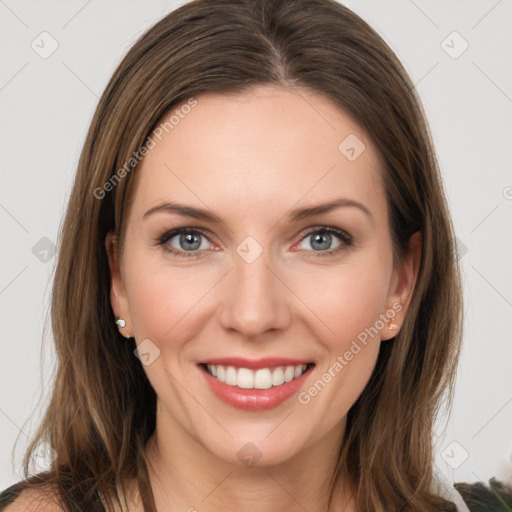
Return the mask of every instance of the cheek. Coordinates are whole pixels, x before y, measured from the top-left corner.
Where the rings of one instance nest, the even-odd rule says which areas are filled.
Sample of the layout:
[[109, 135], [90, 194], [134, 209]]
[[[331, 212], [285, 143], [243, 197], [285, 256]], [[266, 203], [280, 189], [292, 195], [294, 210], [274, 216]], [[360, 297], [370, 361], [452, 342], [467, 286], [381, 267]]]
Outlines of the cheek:
[[190, 328], [194, 317], [201, 309], [201, 301], [215, 283], [215, 277], [209, 270], [198, 272], [189, 267], [169, 264], [161, 249], [152, 250], [133, 244], [131, 253], [126, 255], [125, 264], [126, 287], [132, 323], [137, 341], [149, 338], [158, 345], [171, 339], [176, 340], [178, 332], [180, 338], [184, 336], [183, 330]]
[[129, 285], [129, 296], [130, 310], [135, 331], [136, 339], [150, 338], [157, 343], [175, 337], [178, 331], [183, 336], [183, 329], [190, 324], [190, 320], [194, 315], [202, 297], [206, 294], [208, 289], [207, 284], [191, 272], [173, 272], [153, 271], [147, 270], [142, 274], [134, 274]]
[[373, 371], [378, 357], [380, 343], [375, 341], [365, 345], [356, 341], [346, 346], [344, 351], [336, 354], [327, 366], [323, 367], [317, 374], [316, 378], [298, 397], [299, 403], [304, 404], [309, 412], [314, 415], [323, 417], [324, 427], [327, 431], [344, 418], [366, 387]]
[[297, 295], [304, 298], [304, 302], [311, 311], [310, 317], [318, 323], [323, 325], [324, 341], [334, 348], [342, 349], [345, 344], [354, 338], [366, 328], [374, 325], [380, 314], [385, 312], [389, 279], [388, 270], [380, 264], [359, 266], [341, 266], [337, 269], [318, 269], [309, 273], [308, 279], [301, 281], [297, 280]]
[[341, 266], [335, 271], [331, 269], [316, 270], [302, 285], [300, 295], [308, 298], [307, 304], [312, 313], [308, 316], [311, 320], [310, 329], [316, 332], [318, 341], [322, 344], [325, 355], [318, 370], [317, 379], [299, 398], [299, 402], [319, 412], [326, 409], [331, 412], [327, 424], [333, 425], [349, 410], [366, 386], [375, 366], [380, 347], [380, 332], [384, 326], [380, 316], [385, 313], [390, 274], [391, 260], [368, 253], [368, 257], [359, 259], [357, 264]]
[[316, 377], [305, 390], [298, 395], [298, 402], [305, 406], [312, 416], [322, 416], [325, 430], [333, 428], [354, 404], [368, 383], [376, 363], [381, 343], [379, 333], [382, 328], [380, 315], [385, 312], [386, 284], [379, 273], [371, 277], [369, 273], [340, 273], [335, 278], [331, 278], [321, 294], [319, 285], [310, 285], [309, 294], [312, 302], [307, 304], [318, 316], [321, 321], [312, 318], [310, 329], [315, 329], [319, 343], [323, 346], [324, 355], [317, 370]]

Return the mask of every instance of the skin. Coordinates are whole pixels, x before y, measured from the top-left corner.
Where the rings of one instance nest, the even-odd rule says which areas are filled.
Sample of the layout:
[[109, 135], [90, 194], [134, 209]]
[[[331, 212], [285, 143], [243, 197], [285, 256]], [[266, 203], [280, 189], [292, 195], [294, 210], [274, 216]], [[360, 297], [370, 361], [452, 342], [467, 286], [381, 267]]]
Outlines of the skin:
[[[156, 434], [149, 440], [146, 453], [154, 467], [149, 473], [158, 510], [207, 512], [216, 510], [277, 511], [301, 509], [323, 512], [327, 509], [328, 478], [334, 470], [348, 411], [368, 383], [381, 344], [396, 335], [405, 314], [417, 274], [420, 245], [416, 235], [403, 261], [394, 267], [388, 213], [379, 157], [367, 135], [345, 112], [312, 91], [261, 86], [235, 96], [210, 93], [197, 96], [197, 105], [142, 160], [133, 202], [126, 220], [125, 245], [119, 254], [113, 233], [106, 239], [111, 271], [111, 301], [116, 316], [127, 321], [121, 332], [139, 342], [149, 338], [161, 354], [144, 369], [158, 396]], [[222, 402], [208, 388], [197, 362], [206, 358], [236, 356], [252, 359], [275, 356], [305, 359], [317, 363], [301, 390], [306, 390], [350, 348], [357, 336], [398, 303], [403, 307], [396, 317], [397, 331], [388, 322], [308, 404], [301, 404], [295, 396], [267, 412], [241, 411]], [[200, 258], [185, 258], [170, 254], [154, 241], [167, 231], [178, 227], [201, 228], [206, 236], [198, 235]], [[222, 219], [220, 224], [161, 211], [143, 218], [145, 212], [167, 200], [209, 210]], [[328, 202], [341, 197], [362, 203], [369, 213], [350, 205], [298, 221], [289, 220], [289, 210]], [[333, 233], [329, 249], [342, 247], [335, 255], [325, 255], [314, 245], [315, 231], [305, 233], [308, 228], [337, 227], [353, 236], [353, 246], [347, 246]], [[337, 148], [349, 134], [355, 134], [367, 147], [356, 160], [350, 161]], [[250, 264], [237, 254], [236, 248], [249, 235], [263, 248], [263, 253]], [[256, 446], [262, 457], [254, 467], [245, 467], [236, 455], [248, 441]], [[336, 510], [356, 510], [342, 483], [337, 491], [341, 505]], [[189, 246], [181, 244], [179, 234], [166, 243], [184, 253]], [[129, 498], [130, 510], [143, 510], [134, 491]]]

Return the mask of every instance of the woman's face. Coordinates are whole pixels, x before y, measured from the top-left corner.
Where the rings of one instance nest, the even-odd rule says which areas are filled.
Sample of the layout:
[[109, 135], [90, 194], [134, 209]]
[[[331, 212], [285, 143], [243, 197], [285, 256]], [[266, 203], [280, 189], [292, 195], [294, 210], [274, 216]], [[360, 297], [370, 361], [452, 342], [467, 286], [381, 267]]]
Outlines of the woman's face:
[[407, 258], [399, 268], [394, 267], [387, 205], [377, 153], [362, 129], [337, 107], [308, 90], [298, 92], [266, 86], [239, 95], [201, 94], [193, 108], [185, 109], [162, 130], [142, 162], [130, 212], [126, 220], [125, 245], [118, 261], [112, 249], [112, 237], [107, 238], [112, 274], [112, 305], [117, 316], [127, 321], [124, 333], [135, 337], [147, 375], [158, 396], [158, 435], [195, 443], [208, 455], [246, 466], [250, 458], [260, 465], [282, 463], [320, 442], [341, 440], [347, 413], [367, 384], [377, 359], [380, 344], [397, 333], [392, 324], [400, 326], [414, 278], [412, 265]]

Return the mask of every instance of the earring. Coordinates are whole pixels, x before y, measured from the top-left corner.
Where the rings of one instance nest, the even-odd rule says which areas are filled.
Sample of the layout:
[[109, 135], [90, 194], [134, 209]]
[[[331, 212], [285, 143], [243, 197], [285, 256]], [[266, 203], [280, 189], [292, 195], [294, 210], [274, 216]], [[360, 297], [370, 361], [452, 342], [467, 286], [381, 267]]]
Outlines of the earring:
[[[126, 321], [123, 319], [119, 319], [121, 318], [117, 319], [116, 318], [115, 324], [120, 328], [124, 328], [126, 325]], [[131, 338], [131, 336], [127, 336], [122, 333], [121, 334], [124, 338], [129, 339]]]
[[390, 329], [392, 330], [396, 330], [398, 327], [398, 325], [393, 321], [389, 326]]

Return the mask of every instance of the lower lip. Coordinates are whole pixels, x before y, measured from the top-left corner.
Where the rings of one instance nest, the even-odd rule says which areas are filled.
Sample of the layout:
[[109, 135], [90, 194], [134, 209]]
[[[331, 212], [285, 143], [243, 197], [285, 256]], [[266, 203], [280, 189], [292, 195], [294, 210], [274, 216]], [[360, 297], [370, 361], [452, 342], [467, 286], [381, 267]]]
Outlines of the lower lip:
[[268, 389], [243, 389], [236, 386], [230, 386], [220, 381], [208, 373], [205, 368], [200, 366], [200, 370], [204, 375], [207, 383], [212, 391], [216, 396], [227, 404], [240, 409], [254, 411], [259, 411], [271, 409], [276, 407], [298, 392], [309, 375], [311, 368], [310, 366], [301, 376], [279, 386], [274, 386]]

